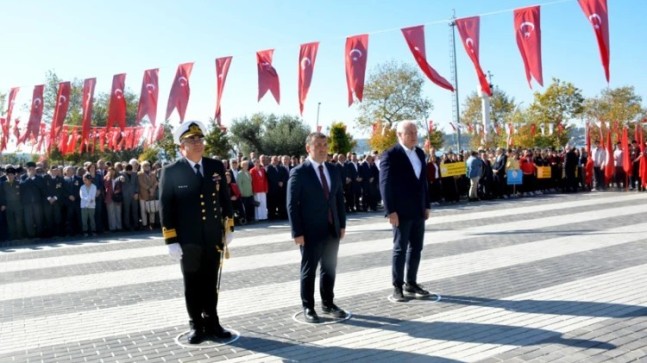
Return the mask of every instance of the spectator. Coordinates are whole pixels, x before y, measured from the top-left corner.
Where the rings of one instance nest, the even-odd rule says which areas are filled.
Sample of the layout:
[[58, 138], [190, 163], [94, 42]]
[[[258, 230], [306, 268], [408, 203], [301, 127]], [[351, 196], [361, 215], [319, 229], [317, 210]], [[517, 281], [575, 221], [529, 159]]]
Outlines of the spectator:
[[93, 236], [96, 236], [95, 212], [97, 196], [97, 190], [96, 186], [93, 182], [93, 178], [90, 173], [86, 173], [83, 178], [84, 184], [80, 189], [81, 211], [83, 232], [86, 238], [91, 232]]

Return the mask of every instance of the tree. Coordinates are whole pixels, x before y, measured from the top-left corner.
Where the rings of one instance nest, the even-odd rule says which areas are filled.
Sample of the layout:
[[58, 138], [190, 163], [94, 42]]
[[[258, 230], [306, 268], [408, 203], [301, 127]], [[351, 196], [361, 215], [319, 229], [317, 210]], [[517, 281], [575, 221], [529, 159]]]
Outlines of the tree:
[[422, 96], [422, 90], [425, 80], [420, 73], [414, 66], [403, 63], [397, 63], [392, 61], [378, 65], [376, 71], [369, 75], [369, 79], [364, 88], [363, 99], [359, 106], [360, 116], [355, 120], [359, 129], [368, 130], [376, 121], [380, 120], [382, 125], [388, 125], [389, 127], [399, 120], [416, 120], [423, 129], [429, 114], [433, 108], [431, 100]]
[[302, 119], [296, 116], [283, 115], [279, 118], [270, 118], [266, 125], [265, 130], [262, 136], [262, 150], [264, 154], [273, 155], [300, 155], [305, 154], [305, 142], [307, 137], [310, 132], [310, 128], [303, 123]]
[[353, 138], [347, 131], [346, 125], [341, 122], [333, 122], [330, 127], [329, 144], [329, 149], [331, 153], [335, 153], [346, 154], [351, 151], [356, 147], [357, 143]]
[[178, 151], [178, 147], [175, 143], [173, 139], [173, 128], [170, 124], [169, 120], [165, 120], [163, 124], [164, 131], [162, 139], [155, 144], [154, 147], [160, 150], [163, 159], [167, 161], [171, 161], [177, 158]]
[[[618, 130], [629, 122], [642, 115], [646, 112], [641, 106], [642, 98], [636, 94], [633, 86], [625, 86], [612, 89], [603, 89], [599, 96], [586, 99], [584, 103], [584, 115], [591, 121], [604, 121], [608, 128]], [[600, 135], [597, 130], [591, 130], [593, 135]], [[629, 131], [633, 132], [632, 127]], [[595, 129], [599, 127], [595, 125]]]
[[210, 127], [208, 132], [205, 136], [205, 153], [206, 155], [218, 157], [220, 160], [228, 159], [231, 152], [232, 152], [232, 148], [230, 143], [228, 134], [222, 129], [216, 125], [213, 119], [210, 119]]
[[261, 152], [262, 146], [262, 142], [261, 140], [263, 124], [266, 116], [260, 113], [256, 113], [251, 118], [245, 117], [233, 119], [232, 124], [229, 130], [231, 133], [231, 142], [235, 145], [236, 149], [246, 155], [253, 151], [256, 152]]
[[563, 82], [554, 77], [552, 82], [549, 86], [543, 93], [535, 92], [533, 102], [527, 111], [527, 118], [529, 123], [533, 123], [539, 126], [544, 123], [546, 129], [550, 129], [549, 124], [553, 123], [555, 130], [553, 134], [556, 135], [553, 146], [558, 147], [565, 145], [569, 141], [570, 129], [567, 122], [582, 115], [584, 99], [580, 90], [571, 83], [567, 82]]
[[381, 153], [396, 144], [397, 140], [396, 129], [386, 124], [381, 122], [377, 122], [373, 128], [371, 135], [368, 141], [371, 148]]
[[[43, 96], [44, 100], [43, 119], [51, 122], [54, 110], [58, 102], [57, 99], [59, 84], [65, 80], [61, 80], [53, 70], [49, 70], [46, 74], [46, 78]], [[69, 82], [71, 86], [68, 111], [65, 120], [65, 124], [70, 125], [80, 125], [82, 120], [82, 96], [83, 81], [75, 78]]]
[[[506, 138], [505, 132], [501, 132], [509, 121], [509, 117], [516, 107], [514, 98], [510, 97], [503, 91], [496, 86], [493, 90], [493, 94], [490, 100], [490, 122], [492, 129], [488, 130], [489, 137], [486, 143], [482, 143], [481, 137], [471, 137], [470, 144], [475, 150], [479, 145], [490, 147], [504, 143]], [[483, 120], [482, 111], [482, 101], [475, 90], [467, 96], [462, 106], [461, 123], [464, 125], [469, 125], [469, 129], [476, 130], [476, 124], [482, 125]]]

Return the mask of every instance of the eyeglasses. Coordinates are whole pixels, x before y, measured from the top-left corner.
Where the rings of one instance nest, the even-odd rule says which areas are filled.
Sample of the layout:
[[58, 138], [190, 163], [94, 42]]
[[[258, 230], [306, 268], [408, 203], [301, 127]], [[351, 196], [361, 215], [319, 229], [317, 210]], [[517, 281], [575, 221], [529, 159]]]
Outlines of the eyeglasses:
[[202, 137], [191, 137], [189, 138], [182, 139], [184, 140], [182, 141], [188, 144], [201, 144], [204, 142], [204, 138]]

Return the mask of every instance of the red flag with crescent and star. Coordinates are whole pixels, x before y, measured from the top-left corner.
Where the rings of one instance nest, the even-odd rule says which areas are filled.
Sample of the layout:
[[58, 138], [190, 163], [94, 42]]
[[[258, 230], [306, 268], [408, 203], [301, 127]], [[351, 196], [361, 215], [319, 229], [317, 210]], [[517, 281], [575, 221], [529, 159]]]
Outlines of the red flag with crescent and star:
[[610, 80], [609, 66], [610, 60], [609, 24], [608, 21], [608, 9], [606, 0], [579, 0], [579, 3], [584, 13], [591, 24], [595, 33], [607, 82], [611, 81]]
[[138, 125], [143, 118], [147, 116], [152, 126], [154, 127], [156, 123], [157, 106], [159, 90], [158, 87], [158, 81], [159, 69], [149, 69], [144, 71], [136, 121]]
[[215, 60], [217, 80], [217, 97], [216, 104], [215, 119], [218, 125], [221, 125], [221, 101], [228, 72], [233, 57], [229, 56], [227, 57], [222, 57]]
[[454, 91], [454, 87], [432, 67], [429, 64], [426, 57], [424, 30], [424, 26], [420, 25], [401, 29], [408, 46], [412, 53], [416, 62], [425, 75], [435, 84], [442, 88], [452, 91]]
[[[632, 161], [630, 157], [630, 146], [628, 132], [628, 127], [624, 125], [622, 132], [621, 144], [622, 150], [622, 161], [623, 165], [622, 166], [627, 176], [632, 176]], [[628, 184], [624, 182], [625, 186]]]
[[11, 119], [16, 97], [19, 91], [19, 87], [15, 87], [10, 89], [8, 101], [8, 107], [6, 113], [6, 119], [8, 123], [12, 120]]
[[24, 142], [30, 137], [35, 140], [37, 140], [39, 135], [41, 122], [43, 113], [43, 99], [44, 85], [36, 85], [34, 88], [31, 107], [30, 116], [27, 126], [27, 130], [22, 137], [21, 142]]
[[272, 64], [273, 55], [274, 49], [268, 49], [270, 50], [258, 51], [256, 54], [257, 59], [258, 81], [258, 101], [260, 101], [267, 92], [269, 90], [279, 105], [280, 103], [280, 85], [278, 73]]
[[311, 84], [319, 42], [313, 42], [309, 43], [303, 44], [300, 47], [298, 73], [298, 90], [300, 114], [303, 115], [304, 104]]
[[57, 94], [56, 103], [52, 119], [52, 123], [50, 129], [50, 144], [53, 144], [55, 139], [58, 137], [61, 132], [67, 112], [68, 111], [71, 88], [70, 82], [60, 82], [59, 85]]
[[523, 61], [527, 80], [530, 87], [532, 89], [531, 77], [543, 87], [542, 61], [541, 58], [541, 39], [540, 16], [540, 6], [532, 6], [514, 10], [514, 24], [517, 44]]
[[93, 98], [96, 82], [96, 78], [89, 78], [84, 80], [83, 90], [82, 105], [82, 120], [81, 139], [83, 144], [87, 146], [89, 144], [89, 140], [88, 140], [90, 132], [93, 109]]
[[166, 118], [168, 120], [173, 110], [177, 109], [180, 119], [181, 124], [184, 120], [190, 94], [190, 89], [189, 80], [192, 70], [193, 62], [188, 63], [180, 64], [177, 69], [174, 81], [171, 88], [167, 105]]
[[613, 149], [612, 136], [613, 132], [609, 129], [607, 133], [606, 145], [605, 145], [607, 153], [605, 169], [604, 170], [605, 179], [607, 183], [611, 182], [615, 171], [615, 161], [613, 155], [614, 150]]
[[126, 100], [124, 96], [126, 73], [114, 75], [112, 85], [111, 96], [109, 104], [109, 110], [106, 128], [109, 129], [114, 125], [118, 125], [122, 131], [126, 125]]
[[9, 133], [9, 129], [8, 124], [6, 118], [2, 117], [0, 117], [0, 132], [1, 130], [0, 137], [0, 152], [4, 150], [6, 147], [8, 140]]
[[354, 94], [358, 101], [362, 101], [363, 95], [365, 75], [367, 61], [368, 33], [354, 36], [348, 37], [347, 36], [345, 48], [345, 66], [348, 94], [348, 103], [350, 107], [354, 101], [353, 94]]
[[[13, 133], [15, 137], [17, 144], [19, 140], [20, 142], [20, 130], [19, 126], [20, 120], [21, 119], [17, 118], [14, 120], [14, 124]], [[8, 119], [7, 122], [8, 123], [9, 123]]]
[[477, 16], [467, 18], [457, 19], [455, 23], [461, 37], [465, 49], [475, 68], [482, 92], [492, 97], [492, 92], [488, 81], [481, 67], [479, 57], [479, 52], [480, 18]]

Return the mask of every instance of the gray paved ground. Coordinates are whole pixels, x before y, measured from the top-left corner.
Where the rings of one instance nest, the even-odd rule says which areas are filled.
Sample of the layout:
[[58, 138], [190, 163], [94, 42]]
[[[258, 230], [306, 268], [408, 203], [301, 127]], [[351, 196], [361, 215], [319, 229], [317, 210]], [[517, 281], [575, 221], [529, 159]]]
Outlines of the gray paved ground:
[[223, 346], [209, 341], [197, 347], [183, 347], [174, 340], [187, 329], [179, 267], [169, 259], [159, 236], [143, 234], [0, 248], [0, 362], [71, 362], [324, 361], [514, 362], [519, 361], [548, 362], [647, 361], [647, 193], [600, 193], [571, 195], [551, 195], [518, 200], [456, 205], [437, 208], [427, 224], [426, 244], [420, 271], [420, 283], [443, 296], [439, 302], [412, 301], [397, 304], [389, 301], [390, 228], [379, 214], [351, 214], [347, 236], [340, 249], [335, 303], [353, 313], [352, 319], [337, 324], [314, 325], [297, 322], [292, 316], [299, 311], [298, 282], [299, 257], [285, 224], [278, 223], [239, 228], [232, 246], [233, 259], [226, 261], [220, 299], [220, 319], [226, 327], [240, 332], [240, 339]]

